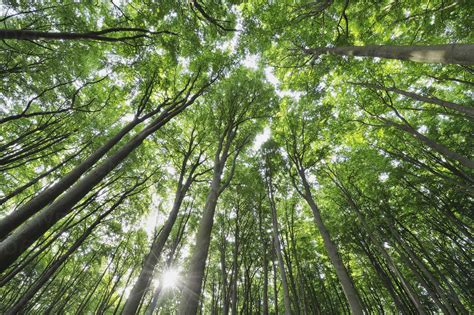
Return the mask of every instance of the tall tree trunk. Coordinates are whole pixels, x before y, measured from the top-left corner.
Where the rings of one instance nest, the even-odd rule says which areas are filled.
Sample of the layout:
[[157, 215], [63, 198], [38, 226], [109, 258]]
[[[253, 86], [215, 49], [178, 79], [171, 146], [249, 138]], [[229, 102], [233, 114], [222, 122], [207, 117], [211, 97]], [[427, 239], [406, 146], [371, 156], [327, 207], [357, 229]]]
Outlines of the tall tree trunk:
[[[228, 315], [229, 311], [229, 305], [230, 299], [229, 301], [228, 282], [227, 270], [226, 259], [226, 249], [227, 247], [225, 223], [224, 219], [222, 225], [221, 236], [220, 257], [221, 272], [222, 280], [222, 303], [223, 301], [222, 310], [222, 315]], [[226, 211], [223, 218], [227, 217]]]
[[214, 221], [214, 215], [218, 199], [223, 190], [230, 184], [235, 166], [236, 160], [240, 149], [234, 153], [232, 164], [231, 173], [224, 184], [221, 179], [225, 166], [230, 153], [230, 147], [236, 135], [238, 125], [231, 118], [231, 121], [220, 138], [214, 160], [213, 172], [213, 176], [209, 192], [206, 199], [196, 238], [196, 243], [191, 257], [189, 270], [186, 279], [186, 289], [184, 290], [179, 309], [179, 314], [188, 315], [196, 314], [199, 304], [202, 285], [211, 238], [211, 234]]
[[[336, 177], [333, 181], [343, 194], [350, 206], [354, 211], [362, 224], [366, 230], [371, 241], [376, 247], [379, 252], [385, 260], [392, 271], [399, 279], [403, 287], [406, 291], [410, 299], [415, 306], [419, 314], [427, 314], [417, 294], [414, 289], [399, 270], [395, 263], [389, 254], [383, 246], [380, 240], [381, 239], [378, 232], [370, 229], [368, 224], [364, 216], [349, 191], [340, 180]], [[334, 172], [331, 171], [334, 176]]]
[[16, 210], [0, 221], [0, 239], [3, 238], [47, 205], [52, 202], [72, 185], [104, 156], [124, 137], [133, 129], [138, 125], [157, 114], [167, 102], [165, 102], [155, 107], [155, 109], [140, 117], [139, 114], [147, 104], [150, 98], [155, 82], [154, 74], [147, 84], [145, 91], [140, 101], [136, 116], [131, 122], [124, 126], [121, 130], [95, 151], [86, 159], [61, 178], [59, 181], [41, 192], [25, 204], [21, 206]]
[[463, 65], [474, 65], [474, 44], [445, 44], [443, 45], [417, 46], [400, 46], [378, 45], [355, 46], [351, 46], [328, 48], [314, 48], [304, 49], [305, 53], [317, 56], [324, 54], [331, 54], [345, 56], [376, 57], [388, 59], [394, 59], [403, 60], [426, 63], [456, 64]]
[[212, 182], [209, 194], [207, 196], [196, 239], [196, 243], [193, 254], [191, 258], [189, 271], [185, 283], [186, 287], [183, 291], [183, 295], [179, 310], [179, 314], [188, 315], [196, 314], [198, 307], [205, 267], [209, 248], [215, 210], [219, 194], [222, 170], [221, 165], [216, 165]]
[[341, 259], [336, 245], [332, 240], [330, 235], [322, 220], [319, 208], [313, 198], [310, 187], [303, 169], [299, 169], [299, 174], [303, 184], [304, 190], [302, 197], [306, 200], [312, 211], [317, 226], [322, 236], [325, 248], [334, 267], [339, 280], [342, 286], [345, 295], [353, 314], [359, 315], [363, 315], [363, 307], [359, 296], [351, 278]]
[[398, 124], [386, 119], [383, 119], [387, 126], [392, 126], [407, 133], [412, 135], [415, 138], [435, 151], [441, 154], [447, 158], [453, 160], [457, 161], [466, 167], [474, 169], [474, 161], [458, 153], [451, 150], [445, 146], [433, 140], [422, 134], [415, 129], [410, 125], [406, 123], [404, 124]]
[[287, 281], [287, 278], [284, 263], [282, 252], [282, 248], [279, 236], [279, 228], [278, 224], [276, 206], [273, 193], [274, 193], [274, 189], [272, 179], [271, 170], [267, 170], [266, 178], [267, 184], [267, 191], [270, 203], [272, 218], [273, 238], [274, 248], [277, 258], [281, 277], [284, 296], [285, 314], [287, 315], [291, 314], [291, 303]]
[[126, 198], [127, 194], [123, 194], [120, 199], [116, 201], [112, 207], [97, 218], [82, 234], [66, 252], [59, 257], [42, 273], [41, 277], [34, 282], [23, 295], [22, 298], [5, 314], [16, 314], [20, 312], [25, 306], [28, 302], [41, 288], [51, 277], [63, 264], [82, 244], [93, 231], [97, 225], [99, 225], [103, 219], [121, 204], [125, 198]]
[[238, 258], [239, 258], [238, 254], [240, 249], [239, 244], [240, 246], [240, 226], [238, 221], [236, 217], [236, 222], [234, 230], [234, 241], [235, 239], [232, 258], [232, 270], [231, 293], [231, 315], [237, 315], [238, 293], [237, 283], [239, 275], [239, 262]]
[[0, 240], [14, 230], [65, 191], [73, 184], [91, 167], [100, 159], [131, 130], [140, 122], [136, 119], [128, 124], [123, 128], [103, 145], [94, 152], [85, 160], [75, 167], [68, 173], [61, 178], [58, 182], [41, 192], [32, 199], [5, 217], [0, 220]]
[[259, 231], [260, 241], [262, 245], [262, 251], [263, 285], [263, 315], [269, 315], [268, 300], [268, 269], [267, 246], [267, 239], [264, 234], [263, 222], [262, 213], [263, 210], [260, 202], [258, 207], [259, 225]]
[[387, 87], [376, 84], [366, 83], [352, 83], [354, 84], [364, 86], [370, 88], [392, 92], [405, 96], [417, 101], [433, 104], [456, 111], [462, 114], [464, 114], [474, 119], [474, 108], [469, 106], [465, 106], [455, 103], [447, 101], [434, 97], [435, 96], [429, 97], [425, 96], [412, 92], [407, 91], [394, 87]]
[[61, 197], [44, 209], [36, 216], [24, 224], [12, 234], [0, 243], [0, 272], [4, 271], [12, 263], [33, 243], [38, 239], [52, 226], [71, 211], [72, 207], [80, 200], [94, 187], [124, 160], [150, 135], [158, 130], [175, 116], [192, 104], [208, 85], [205, 86], [188, 100], [184, 101], [180, 104], [166, 110], [142, 131], [125, 144], [117, 151], [76, 183]]
[[[28, 30], [4, 29], [0, 30], [0, 39], [5, 40], [5, 39], [24, 40], [92, 40], [108, 42], [118, 42], [143, 38], [147, 38], [151, 35], [161, 34], [165, 33], [170, 34], [175, 34], [168, 31], [153, 32], [146, 29], [127, 27], [119, 27], [117, 28], [111, 28], [98, 31], [94, 31], [82, 33], [62, 32], [47, 32]], [[123, 32], [128, 32], [134, 34], [117, 37], [103, 36], [109, 34], [120, 33]]]
[[184, 198], [195, 178], [194, 175], [196, 169], [200, 164], [201, 153], [198, 155], [197, 160], [193, 162], [191, 167], [187, 170], [187, 164], [195, 148], [194, 141], [194, 132], [193, 132], [182, 162], [173, 206], [168, 216], [167, 220], [157, 238], [154, 240], [149, 253], [145, 259], [142, 269], [135, 284], [134, 285], [126, 302], [122, 314], [135, 314], [143, 297], [146, 293], [149, 287], [153, 274], [156, 265], [159, 261], [163, 249], [178, 216], [178, 213]]

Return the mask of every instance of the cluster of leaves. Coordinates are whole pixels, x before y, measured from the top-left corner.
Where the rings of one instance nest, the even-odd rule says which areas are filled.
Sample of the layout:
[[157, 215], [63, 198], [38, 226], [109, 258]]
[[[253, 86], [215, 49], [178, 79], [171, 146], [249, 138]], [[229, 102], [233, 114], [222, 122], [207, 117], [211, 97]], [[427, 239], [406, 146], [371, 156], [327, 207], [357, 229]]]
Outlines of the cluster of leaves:
[[[220, 184], [200, 298], [199, 313], [259, 313], [336, 314], [354, 311], [338, 269], [345, 269], [366, 312], [443, 313], [449, 314], [473, 312], [470, 244], [472, 239], [474, 116], [472, 98], [473, 70], [470, 66], [414, 63], [396, 60], [306, 54], [308, 48], [371, 45], [425, 45], [472, 42], [469, 1], [295, 1], [195, 1], [190, 1], [67, 3], [60, 5], [15, 1], [1, 6], [0, 85], [0, 221], [60, 181], [127, 126], [146, 116], [146, 121], [135, 124], [95, 165], [114, 155], [154, 125], [148, 122], [193, 98], [185, 110], [162, 121], [159, 130], [146, 137], [123, 161], [110, 167], [110, 171], [10, 265], [0, 276], [0, 313], [15, 309], [31, 313], [122, 313], [154, 240], [158, 239], [179, 193], [182, 175], [196, 167], [175, 221], [140, 302], [139, 313], [175, 313], [179, 306], [196, 246], [217, 173]], [[180, 273], [176, 288], [163, 287], [161, 274], [172, 267]], [[256, 56], [259, 65], [245, 66], [248, 55]], [[334, 248], [342, 263], [340, 267], [328, 252]], [[3, 30], [22, 30], [23, 40]]]

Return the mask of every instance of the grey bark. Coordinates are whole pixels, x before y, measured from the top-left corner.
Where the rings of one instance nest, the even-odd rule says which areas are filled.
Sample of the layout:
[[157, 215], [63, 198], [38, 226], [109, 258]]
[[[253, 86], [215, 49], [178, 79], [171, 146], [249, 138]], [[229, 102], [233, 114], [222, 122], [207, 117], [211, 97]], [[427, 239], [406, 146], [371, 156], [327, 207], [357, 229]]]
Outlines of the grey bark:
[[[353, 199], [350, 193], [343, 184], [343, 183], [335, 179], [332, 180], [341, 191], [349, 204], [356, 214], [358, 218], [367, 231], [369, 238], [376, 247], [379, 252], [383, 257], [387, 263], [391, 271], [397, 276], [401, 283], [403, 287], [406, 291], [410, 299], [415, 306], [419, 314], [426, 314], [426, 311], [413, 287], [411, 285], [405, 278], [402, 274], [389, 254], [383, 246], [380, 240], [381, 239], [377, 231], [372, 231], [368, 229], [369, 226], [364, 216], [361, 212], [358, 206]], [[330, 171], [334, 174], [335, 176], [334, 172]]]
[[272, 177], [271, 173], [267, 172], [266, 176], [267, 186], [267, 190], [269, 198], [272, 216], [273, 239], [274, 249], [276, 254], [281, 277], [282, 285], [284, 296], [285, 314], [287, 315], [291, 314], [291, 303], [288, 286], [287, 279], [282, 252], [282, 248], [279, 235], [279, 229], [277, 217], [276, 207], [274, 197], [274, 190], [272, 181]]
[[184, 290], [179, 309], [179, 314], [188, 315], [193, 315], [197, 313], [207, 259], [211, 238], [211, 234], [214, 221], [214, 214], [219, 196], [222, 192], [229, 184], [233, 174], [238, 153], [238, 150], [235, 153], [230, 176], [224, 184], [221, 179], [225, 166], [226, 162], [230, 154], [230, 147], [236, 135], [237, 129], [239, 123], [231, 119], [226, 127], [224, 134], [221, 136], [214, 160], [213, 176], [209, 192], [206, 199], [196, 238], [196, 243], [191, 257], [189, 270], [186, 279], [186, 289]]
[[464, 65], [474, 65], [474, 44], [445, 44], [443, 45], [415, 46], [400, 46], [378, 45], [355, 46], [351, 46], [328, 48], [314, 48], [302, 49], [305, 53], [317, 56], [324, 54], [329, 54], [345, 56], [374, 57], [428, 63], [455, 64]]
[[125, 144], [112, 155], [77, 182], [61, 197], [44, 209], [33, 218], [24, 224], [12, 234], [0, 243], [0, 272], [4, 271], [13, 262], [33, 243], [38, 239], [52, 226], [71, 211], [71, 208], [80, 200], [96, 185], [104, 178], [124, 160], [150, 135], [158, 130], [175, 116], [184, 110], [196, 100], [213, 81], [213, 79], [188, 100], [184, 100], [175, 106], [166, 109], [151, 123], [143, 130]]
[[196, 237], [196, 244], [191, 258], [189, 271], [185, 283], [186, 285], [181, 302], [179, 314], [196, 314], [199, 303], [201, 289], [210, 242], [210, 238], [214, 220], [214, 216], [220, 189], [221, 177], [224, 165], [221, 161], [217, 160], [214, 167], [214, 173], [209, 192], [207, 196], [206, 201]]
[[341, 283], [343, 290], [350, 307], [352, 313], [358, 315], [363, 315], [363, 307], [359, 295], [347, 270], [344, 265], [340, 256], [336, 245], [332, 240], [329, 232], [325, 226], [322, 220], [319, 208], [314, 200], [310, 187], [303, 169], [298, 171], [303, 184], [304, 190], [302, 197], [306, 200], [312, 211], [317, 226], [323, 239], [324, 245], [328, 253], [328, 255], [335, 269], [338, 278]]
[[419, 132], [410, 125], [406, 124], [398, 124], [386, 119], [383, 119], [387, 126], [392, 126], [398, 129], [406, 132], [410, 134], [418, 140], [437, 152], [449, 159], [457, 161], [464, 166], [469, 168], [474, 169], [474, 161], [458, 153], [451, 150], [445, 146], [441, 144], [436, 142], [424, 135]]
[[0, 221], [0, 239], [7, 235], [55, 199], [72, 185], [104, 156], [125, 136], [135, 127], [149, 118], [157, 114], [166, 103], [167, 101], [159, 105], [153, 110], [143, 116], [138, 117], [149, 100], [153, 89], [155, 77], [153, 75], [152, 79], [147, 83], [145, 91], [140, 101], [135, 118], [121, 129], [121, 130], [95, 151], [85, 160], [75, 167], [68, 173], [61, 178], [58, 182], [36, 195], [36, 196]]
[[153, 276], [154, 269], [160, 258], [162, 251], [176, 221], [180, 207], [186, 194], [195, 178], [194, 173], [196, 169], [200, 164], [201, 153], [199, 155], [186, 176], [187, 169], [186, 165], [195, 147], [193, 142], [194, 138], [193, 137], [188, 146], [188, 150], [185, 154], [181, 167], [176, 193], [172, 208], [168, 216], [168, 218], [157, 238], [154, 240], [149, 253], [144, 262], [143, 267], [136, 282], [133, 287], [125, 304], [122, 314], [133, 314], [137, 313], [138, 308], [143, 297], [149, 289], [149, 285]]
[[[47, 32], [28, 30], [4, 29], [0, 31], [0, 39], [29, 40], [92, 40], [108, 42], [119, 42], [149, 37], [149, 35], [154, 35], [166, 33], [175, 35], [175, 33], [167, 31], [153, 32], [146, 29], [136, 28], [126, 28], [123, 27], [119, 28], [111, 28], [98, 31], [94, 31], [82, 33], [62, 32]], [[104, 35], [116, 33], [120, 33], [121, 32], [130, 32], [135, 34], [132, 35], [116, 37], [104, 36]]]
[[40, 193], [31, 200], [18, 208], [0, 221], [0, 239], [3, 238], [18, 227], [32, 216], [65, 191], [74, 183], [91, 167], [100, 159], [131, 130], [139, 123], [136, 120], [129, 123], [103, 145], [77, 166], [52, 186], [46, 189]]
[[474, 119], [474, 107], [466, 106], [451, 102], [447, 101], [434, 97], [429, 97], [425, 96], [412, 92], [407, 91], [394, 87], [385, 87], [380, 85], [368, 83], [354, 83], [352, 84], [361, 85], [370, 88], [392, 92], [405, 96], [417, 101], [438, 105], [442, 107], [451, 109], [468, 116]]

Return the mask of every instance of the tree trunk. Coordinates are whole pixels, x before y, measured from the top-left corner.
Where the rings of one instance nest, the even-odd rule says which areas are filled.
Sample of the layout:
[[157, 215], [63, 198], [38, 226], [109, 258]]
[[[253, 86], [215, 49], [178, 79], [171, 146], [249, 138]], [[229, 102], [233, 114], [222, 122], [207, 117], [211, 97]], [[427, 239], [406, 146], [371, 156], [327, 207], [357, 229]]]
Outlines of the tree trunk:
[[189, 270], [186, 279], [186, 290], [184, 290], [179, 309], [179, 314], [188, 315], [192, 315], [196, 314], [199, 304], [202, 285], [211, 238], [211, 234], [214, 221], [214, 215], [219, 196], [222, 192], [229, 184], [232, 177], [237, 157], [239, 151], [235, 151], [230, 177], [222, 184], [222, 176], [229, 154], [231, 145], [236, 135], [238, 124], [234, 125], [231, 121], [226, 129], [225, 133], [220, 136], [217, 150], [215, 154], [213, 170], [213, 176], [209, 192], [206, 199], [196, 238], [196, 243], [191, 257]]
[[457, 161], [466, 167], [474, 169], [474, 161], [457, 153], [457, 152], [452, 151], [443, 145], [427, 137], [419, 132], [411, 126], [406, 124], [401, 124], [395, 123], [386, 119], [383, 119], [388, 126], [392, 126], [398, 129], [406, 132], [410, 134], [417, 139], [432, 149], [449, 159]]
[[291, 314], [291, 303], [287, 281], [287, 278], [283, 259], [282, 252], [282, 248], [279, 236], [279, 230], [277, 216], [276, 207], [273, 194], [274, 189], [273, 186], [271, 173], [266, 174], [267, 183], [267, 187], [270, 204], [272, 216], [273, 240], [274, 247], [278, 262], [281, 277], [284, 296], [285, 314], [287, 315]]
[[231, 293], [231, 314], [236, 315], [237, 311], [238, 293], [237, 282], [239, 274], [239, 260], [238, 262], [239, 244], [240, 233], [239, 224], [236, 217], [236, 224], [234, 232], [234, 244], [232, 262], [232, 270]]
[[417, 101], [433, 104], [456, 111], [462, 114], [464, 114], [474, 119], [474, 108], [469, 106], [465, 106], [455, 103], [447, 101], [434, 97], [429, 97], [417, 94], [417, 93], [407, 91], [394, 87], [385, 87], [377, 84], [365, 83], [353, 83], [355, 84], [364, 86], [370, 88], [392, 92], [405, 96]]
[[38, 239], [52, 226], [71, 211], [71, 208], [80, 200], [95, 186], [113, 170], [149, 136], [159, 129], [174, 117], [194, 102], [194, 100], [201, 94], [196, 94], [188, 101], [184, 102], [179, 106], [165, 111], [142, 131], [125, 144], [116, 152], [72, 186], [65, 194], [33, 218], [24, 224], [0, 244], [0, 272], [4, 271], [13, 262], [33, 243]]
[[383, 246], [380, 240], [379, 233], [370, 229], [368, 224], [355, 201], [350, 193], [346, 188], [343, 183], [339, 181], [333, 180], [336, 185], [340, 189], [350, 206], [354, 211], [362, 224], [365, 228], [372, 243], [376, 247], [387, 263], [391, 271], [397, 276], [401, 283], [403, 287], [406, 291], [410, 299], [415, 306], [419, 314], [427, 314], [417, 294], [414, 289], [411, 285], [405, 278], [399, 270], [395, 263], [389, 254]]
[[119, 199], [106, 211], [102, 214], [91, 224], [88, 227], [66, 252], [59, 257], [50, 265], [46, 269], [38, 279], [28, 289], [23, 295], [21, 299], [6, 313], [9, 314], [15, 314], [22, 311], [21, 310], [25, 307], [28, 302], [40, 289], [63, 264], [82, 244], [93, 231], [102, 221], [107, 216], [119, 206], [138, 185], [138, 184], [127, 191], [123, 193]]
[[189, 271], [185, 282], [186, 286], [184, 291], [179, 310], [179, 314], [188, 315], [196, 314], [199, 305], [199, 301], [204, 273], [209, 247], [215, 211], [219, 194], [221, 180], [221, 176], [223, 169], [223, 164], [218, 163], [214, 168], [214, 173], [213, 178], [204, 208], [202, 217], [199, 224], [198, 232], [196, 238], [196, 244], [191, 258]]
[[[175, 34], [167, 31], [153, 32], [145, 29], [135, 28], [126, 28], [122, 27], [120, 28], [113, 28], [96, 31], [82, 33], [62, 32], [45, 32], [29, 30], [22, 30], [6, 29], [0, 30], [0, 39], [3, 40], [7, 39], [24, 40], [92, 40], [108, 42], [117, 42], [136, 39], [149, 37], [149, 34], [155, 35], [164, 33], [171, 34]], [[128, 32], [135, 33], [135, 35], [116, 37], [103, 36], [106, 34], [120, 33], [118, 32]]]
[[359, 296], [350, 276], [349, 275], [343, 263], [338, 251], [336, 244], [332, 241], [331, 237], [322, 220], [319, 209], [313, 198], [310, 187], [305, 175], [304, 170], [300, 170], [299, 172], [304, 188], [304, 193], [303, 197], [307, 202], [311, 209], [317, 226], [320, 232], [324, 242], [324, 245], [328, 253], [328, 255], [336, 271], [337, 276], [342, 286], [345, 295], [353, 314], [359, 315], [363, 315], [363, 307]]
[[304, 49], [305, 53], [317, 56], [324, 54], [331, 54], [344, 56], [375, 57], [389, 59], [394, 59], [418, 62], [427, 63], [455, 64], [464, 65], [474, 65], [474, 44], [445, 44], [443, 45], [417, 46], [399, 46], [377, 45], [353, 46], [326, 48]]
[[59, 195], [65, 191], [73, 184], [91, 167], [100, 159], [131, 130], [140, 122], [135, 119], [119, 131], [119, 132], [93, 153], [85, 160], [64, 176], [56, 183], [52, 186], [46, 189], [37, 195], [31, 200], [0, 220], [0, 240], [6, 236], [35, 214], [49, 203], [56, 199]]
[[259, 223], [259, 231], [260, 241], [262, 245], [262, 251], [263, 285], [263, 315], [269, 315], [268, 300], [268, 268], [267, 247], [267, 243], [266, 238], [264, 234], [263, 224], [262, 211], [261, 202], [258, 207]]
[[193, 181], [194, 172], [199, 164], [200, 154], [191, 167], [186, 178], [185, 177], [187, 170], [186, 165], [194, 149], [193, 137], [188, 146], [188, 150], [184, 155], [179, 177], [178, 181], [178, 185], [173, 205], [166, 222], [158, 236], [153, 242], [149, 253], [144, 262], [143, 267], [136, 282], [133, 287], [122, 311], [123, 314], [135, 314], [143, 297], [147, 291], [152, 278], [155, 267], [161, 257], [161, 253], [170, 234], [177, 218], [179, 210], [182, 204], [183, 200]]

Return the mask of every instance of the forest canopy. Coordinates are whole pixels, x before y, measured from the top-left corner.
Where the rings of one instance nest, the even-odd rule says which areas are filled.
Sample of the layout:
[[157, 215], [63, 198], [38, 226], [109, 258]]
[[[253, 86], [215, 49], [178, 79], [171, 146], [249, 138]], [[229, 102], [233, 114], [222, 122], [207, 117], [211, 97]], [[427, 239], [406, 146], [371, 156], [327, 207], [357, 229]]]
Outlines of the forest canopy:
[[0, 5], [0, 314], [473, 314], [474, 124], [474, 12], [471, 0], [364, 0], [134, 1], [67, 1], [3, 1]]

